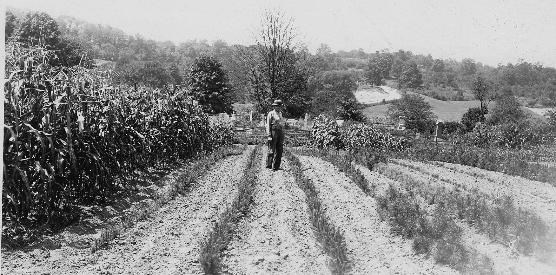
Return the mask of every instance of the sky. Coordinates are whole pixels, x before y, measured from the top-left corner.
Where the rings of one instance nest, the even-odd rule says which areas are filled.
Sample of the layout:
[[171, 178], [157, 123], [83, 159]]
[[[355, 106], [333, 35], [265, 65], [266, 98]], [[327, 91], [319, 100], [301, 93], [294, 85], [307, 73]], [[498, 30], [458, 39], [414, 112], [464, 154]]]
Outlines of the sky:
[[119, 28], [129, 34], [139, 34], [146, 38], [162, 41], [170, 40], [177, 43], [195, 39], [213, 41], [221, 39], [231, 44], [253, 44], [265, 9], [278, 10], [294, 20], [298, 41], [314, 52], [321, 43], [329, 44], [333, 51], [360, 49], [370, 52], [386, 49], [393, 51], [401, 49], [421, 54], [430, 54], [436, 58], [450, 58], [458, 60], [470, 58], [488, 65], [515, 63], [521, 60], [556, 67], [556, 1], [552, 0], [471, 0], [463, 1], [441, 0], [349, 0], [345, 1], [309, 0], [284, 0], [280, 1], [260, 0], [183, 0], [179, 1], [163, 0], [98, 0], [94, 1], [60, 0], [4, 0], [7, 6], [27, 10], [44, 11], [54, 16], [67, 15], [93, 23], [104, 24]]

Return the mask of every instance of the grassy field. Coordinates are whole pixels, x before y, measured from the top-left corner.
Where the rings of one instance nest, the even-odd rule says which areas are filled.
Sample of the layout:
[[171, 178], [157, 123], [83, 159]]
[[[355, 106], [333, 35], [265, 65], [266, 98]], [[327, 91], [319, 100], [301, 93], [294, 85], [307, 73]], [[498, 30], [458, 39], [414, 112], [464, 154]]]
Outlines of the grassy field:
[[[471, 101], [443, 101], [432, 98], [427, 96], [421, 95], [432, 107], [434, 112], [438, 118], [444, 121], [460, 121], [464, 113], [470, 108], [475, 107], [479, 107], [479, 101], [475, 100]], [[374, 119], [384, 119], [387, 115], [387, 111], [390, 104], [382, 104], [368, 107], [363, 110], [366, 117]]]

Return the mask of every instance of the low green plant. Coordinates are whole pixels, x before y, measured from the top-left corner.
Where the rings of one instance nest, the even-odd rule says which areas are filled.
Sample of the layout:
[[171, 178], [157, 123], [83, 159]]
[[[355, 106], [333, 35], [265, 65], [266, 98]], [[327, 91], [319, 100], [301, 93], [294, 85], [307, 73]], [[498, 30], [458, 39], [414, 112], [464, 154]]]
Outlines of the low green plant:
[[524, 149], [516, 149], [493, 147], [479, 147], [456, 141], [446, 144], [436, 144], [425, 141], [423, 142], [414, 142], [412, 146], [403, 152], [395, 153], [395, 157], [412, 159], [420, 161], [438, 161], [466, 165], [492, 171], [500, 172], [514, 176], [520, 176], [528, 179], [545, 182], [556, 185], [556, 168], [540, 163], [542, 155], [538, 150]]
[[239, 221], [248, 214], [251, 205], [253, 201], [253, 197], [259, 168], [260, 156], [260, 148], [258, 145], [250, 154], [248, 162], [238, 186], [238, 192], [231, 205], [220, 215], [219, 219], [210, 232], [205, 240], [200, 244], [201, 250], [199, 260], [203, 269], [206, 274], [219, 274], [223, 271], [222, 262], [222, 253], [231, 241], [233, 236], [236, 232]]
[[[449, 190], [443, 187], [435, 188], [428, 182], [418, 180], [409, 175], [397, 170], [381, 167], [378, 171], [389, 178], [402, 183], [414, 192], [427, 200], [428, 204], [437, 204], [445, 206], [451, 206], [449, 210], [455, 216], [488, 235], [493, 240], [504, 245], [514, 242], [514, 248], [525, 254], [531, 254], [536, 250], [545, 248], [544, 243], [547, 239], [548, 227], [538, 216], [530, 211], [517, 207], [511, 196], [504, 196], [496, 198], [492, 198], [475, 189], [468, 190], [462, 185], [456, 182], [446, 181], [440, 176], [433, 180], [453, 184], [456, 188]], [[395, 162], [419, 173], [424, 173], [429, 176], [434, 175], [411, 164]]]
[[189, 190], [195, 182], [208, 172], [211, 166], [219, 160], [229, 156], [242, 154], [245, 150], [247, 146], [225, 146], [207, 155], [203, 155], [197, 159], [190, 162], [184, 170], [185, 172], [179, 176], [177, 180], [172, 182], [170, 186], [164, 186], [162, 192], [158, 192], [154, 198], [154, 202], [149, 204], [133, 208], [124, 216], [122, 216], [119, 222], [108, 226], [102, 230], [99, 238], [95, 239], [91, 247], [91, 254], [105, 247], [125, 230], [131, 227], [138, 222], [150, 217], [154, 213], [162, 206], [172, 199], [178, 192], [183, 194]]
[[318, 192], [310, 179], [304, 176], [299, 159], [288, 150], [285, 152], [285, 156], [288, 160], [291, 168], [291, 171], [297, 184], [305, 193], [311, 221], [316, 230], [317, 241], [319, 241], [326, 252], [331, 258], [331, 271], [335, 274], [345, 274], [349, 272], [350, 268], [350, 263], [347, 254], [347, 250], [343, 233], [331, 223], [330, 219], [326, 215], [318, 196]]
[[[448, 265], [460, 271], [492, 272], [492, 262], [487, 258], [478, 256], [477, 252], [462, 245], [462, 230], [455, 221], [455, 216], [449, 214], [454, 212], [452, 204], [446, 204], [441, 201], [434, 201], [435, 194], [427, 194], [425, 200], [430, 204], [436, 205], [433, 212], [428, 211], [420, 199], [422, 193], [413, 191], [413, 181], [410, 186], [405, 185], [404, 189], [398, 189], [390, 185], [384, 194], [375, 192], [376, 184], [367, 181], [358, 169], [353, 167], [353, 162], [362, 162], [347, 154], [340, 154], [336, 151], [316, 150], [296, 150], [298, 153], [320, 157], [330, 162], [343, 172], [368, 195], [374, 197], [377, 202], [379, 216], [390, 224], [392, 232], [399, 235], [413, 240], [413, 248], [418, 253], [429, 255], [437, 262]], [[406, 182], [397, 178], [396, 180], [402, 183]], [[473, 265], [479, 261], [481, 265]]]

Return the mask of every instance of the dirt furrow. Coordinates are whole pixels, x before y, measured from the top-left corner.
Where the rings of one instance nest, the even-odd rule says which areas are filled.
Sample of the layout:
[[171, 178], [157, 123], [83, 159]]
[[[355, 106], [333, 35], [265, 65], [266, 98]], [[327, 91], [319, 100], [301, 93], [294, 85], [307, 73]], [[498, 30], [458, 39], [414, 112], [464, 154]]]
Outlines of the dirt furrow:
[[381, 222], [377, 210], [376, 201], [362, 192], [357, 186], [331, 164], [318, 158], [303, 156], [298, 156], [304, 168], [306, 176], [312, 180], [319, 192], [319, 198], [321, 198], [328, 215], [334, 224], [343, 230], [350, 259], [352, 263], [352, 274], [402, 273], [406, 274], [419, 273], [433, 274], [446, 273], [457, 273], [456, 271], [444, 266], [435, 265], [433, 261], [413, 252], [411, 242], [403, 239], [390, 233], [390, 228], [385, 222]]
[[[462, 222], [458, 222], [458, 226], [463, 229], [462, 241], [465, 246], [475, 250], [478, 254], [486, 256], [492, 261], [494, 272], [502, 274], [556, 274], [556, 269], [546, 264], [531, 256], [520, 255], [517, 251], [512, 251], [509, 247], [494, 242], [483, 234], [477, 232], [477, 230]], [[367, 168], [360, 165], [356, 165], [357, 168], [369, 182], [379, 182], [383, 180], [384, 176], [377, 172], [371, 171]], [[404, 184], [387, 179], [389, 181], [384, 184], [394, 184], [394, 186], [401, 186]], [[378, 190], [384, 189], [384, 186], [378, 186]], [[395, 167], [401, 169], [406, 167], [398, 166]], [[473, 263], [477, 266], [481, 263]], [[415, 176], [414, 172], [411, 176]]]
[[[413, 166], [424, 172], [435, 176], [437, 180], [441, 180], [444, 182], [453, 182], [464, 185], [468, 188], [476, 188], [481, 191], [494, 197], [498, 197], [501, 195], [507, 195], [513, 198], [517, 206], [525, 209], [529, 209], [538, 215], [552, 227], [556, 227], [556, 188], [546, 183], [533, 181], [518, 177], [508, 176], [500, 173], [485, 171], [477, 168], [473, 169], [459, 165], [440, 163], [436, 165], [405, 160], [396, 160], [396, 162]], [[395, 169], [405, 169], [398, 165], [394, 165]], [[411, 174], [418, 170], [412, 170]]]
[[[136, 250], [128, 261], [122, 261], [121, 256], [117, 263], [111, 263], [104, 257], [111, 257], [112, 251], [108, 250], [106, 254], [101, 256], [101, 269], [106, 270], [122, 271], [131, 274], [163, 272], [167, 274], [202, 273], [198, 260], [199, 243], [204, 237], [208, 230], [234, 198], [237, 191], [237, 183], [240, 179], [252, 147], [239, 156], [230, 158], [218, 163], [199, 182], [195, 189], [185, 196], [177, 198], [170, 206], [159, 221], [159, 225], [155, 224], [143, 239], [140, 249]], [[113, 252], [128, 258], [127, 250]]]
[[179, 195], [164, 206], [147, 221], [140, 222], [113, 241], [107, 249], [98, 251], [92, 254], [83, 252], [78, 258], [64, 259], [51, 250], [48, 260], [44, 262], [44, 266], [36, 266], [27, 270], [19, 269], [24, 274], [48, 273], [59, 274], [151, 274], [159, 272], [167, 274], [201, 273], [201, 268], [198, 262], [198, 243], [220, 214], [231, 201], [237, 191], [236, 186], [237, 182], [241, 177], [249, 154], [254, 148], [250, 148], [241, 155], [229, 157], [216, 163], [210, 171], [198, 181], [189, 193], [183, 196]]
[[262, 166], [258, 178], [258, 183], [255, 193], [253, 210], [249, 216], [240, 224], [238, 232], [225, 254], [224, 264], [227, 268], [227, 272], [234, 274], [266, 274], [270, 273], [291, 274], [326, 274], [330, 272], [327, 267], [327, 256], [317, 245], [311, 226], [304, 193], [297, 186], [292, 175], [288, 172], [290, 167], [285, 159], [282, 165], [284, 170], [274, 171], [264, 168], [265, 160], [261, 161]]

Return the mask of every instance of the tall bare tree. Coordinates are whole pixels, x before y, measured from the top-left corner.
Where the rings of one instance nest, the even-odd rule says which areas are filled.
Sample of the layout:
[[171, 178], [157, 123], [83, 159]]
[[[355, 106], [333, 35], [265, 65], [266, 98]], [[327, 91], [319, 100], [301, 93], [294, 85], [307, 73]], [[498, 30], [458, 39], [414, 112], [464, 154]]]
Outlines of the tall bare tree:
[[264, 15], [260, 34], [257, 40], [257, 49], [264, 65], [263, 72], [267, 79], [270, 90], [268, 96], [271, 98], [275, 98], [279, 95], [280, 83], [291, 70], [291, 68], [295, 63], [294, 48], [295, 50], [294, 40], [296, 36], [293, 24], [293, 19], [284, 17], [284, 14], [278, 11], [266, 11]]

